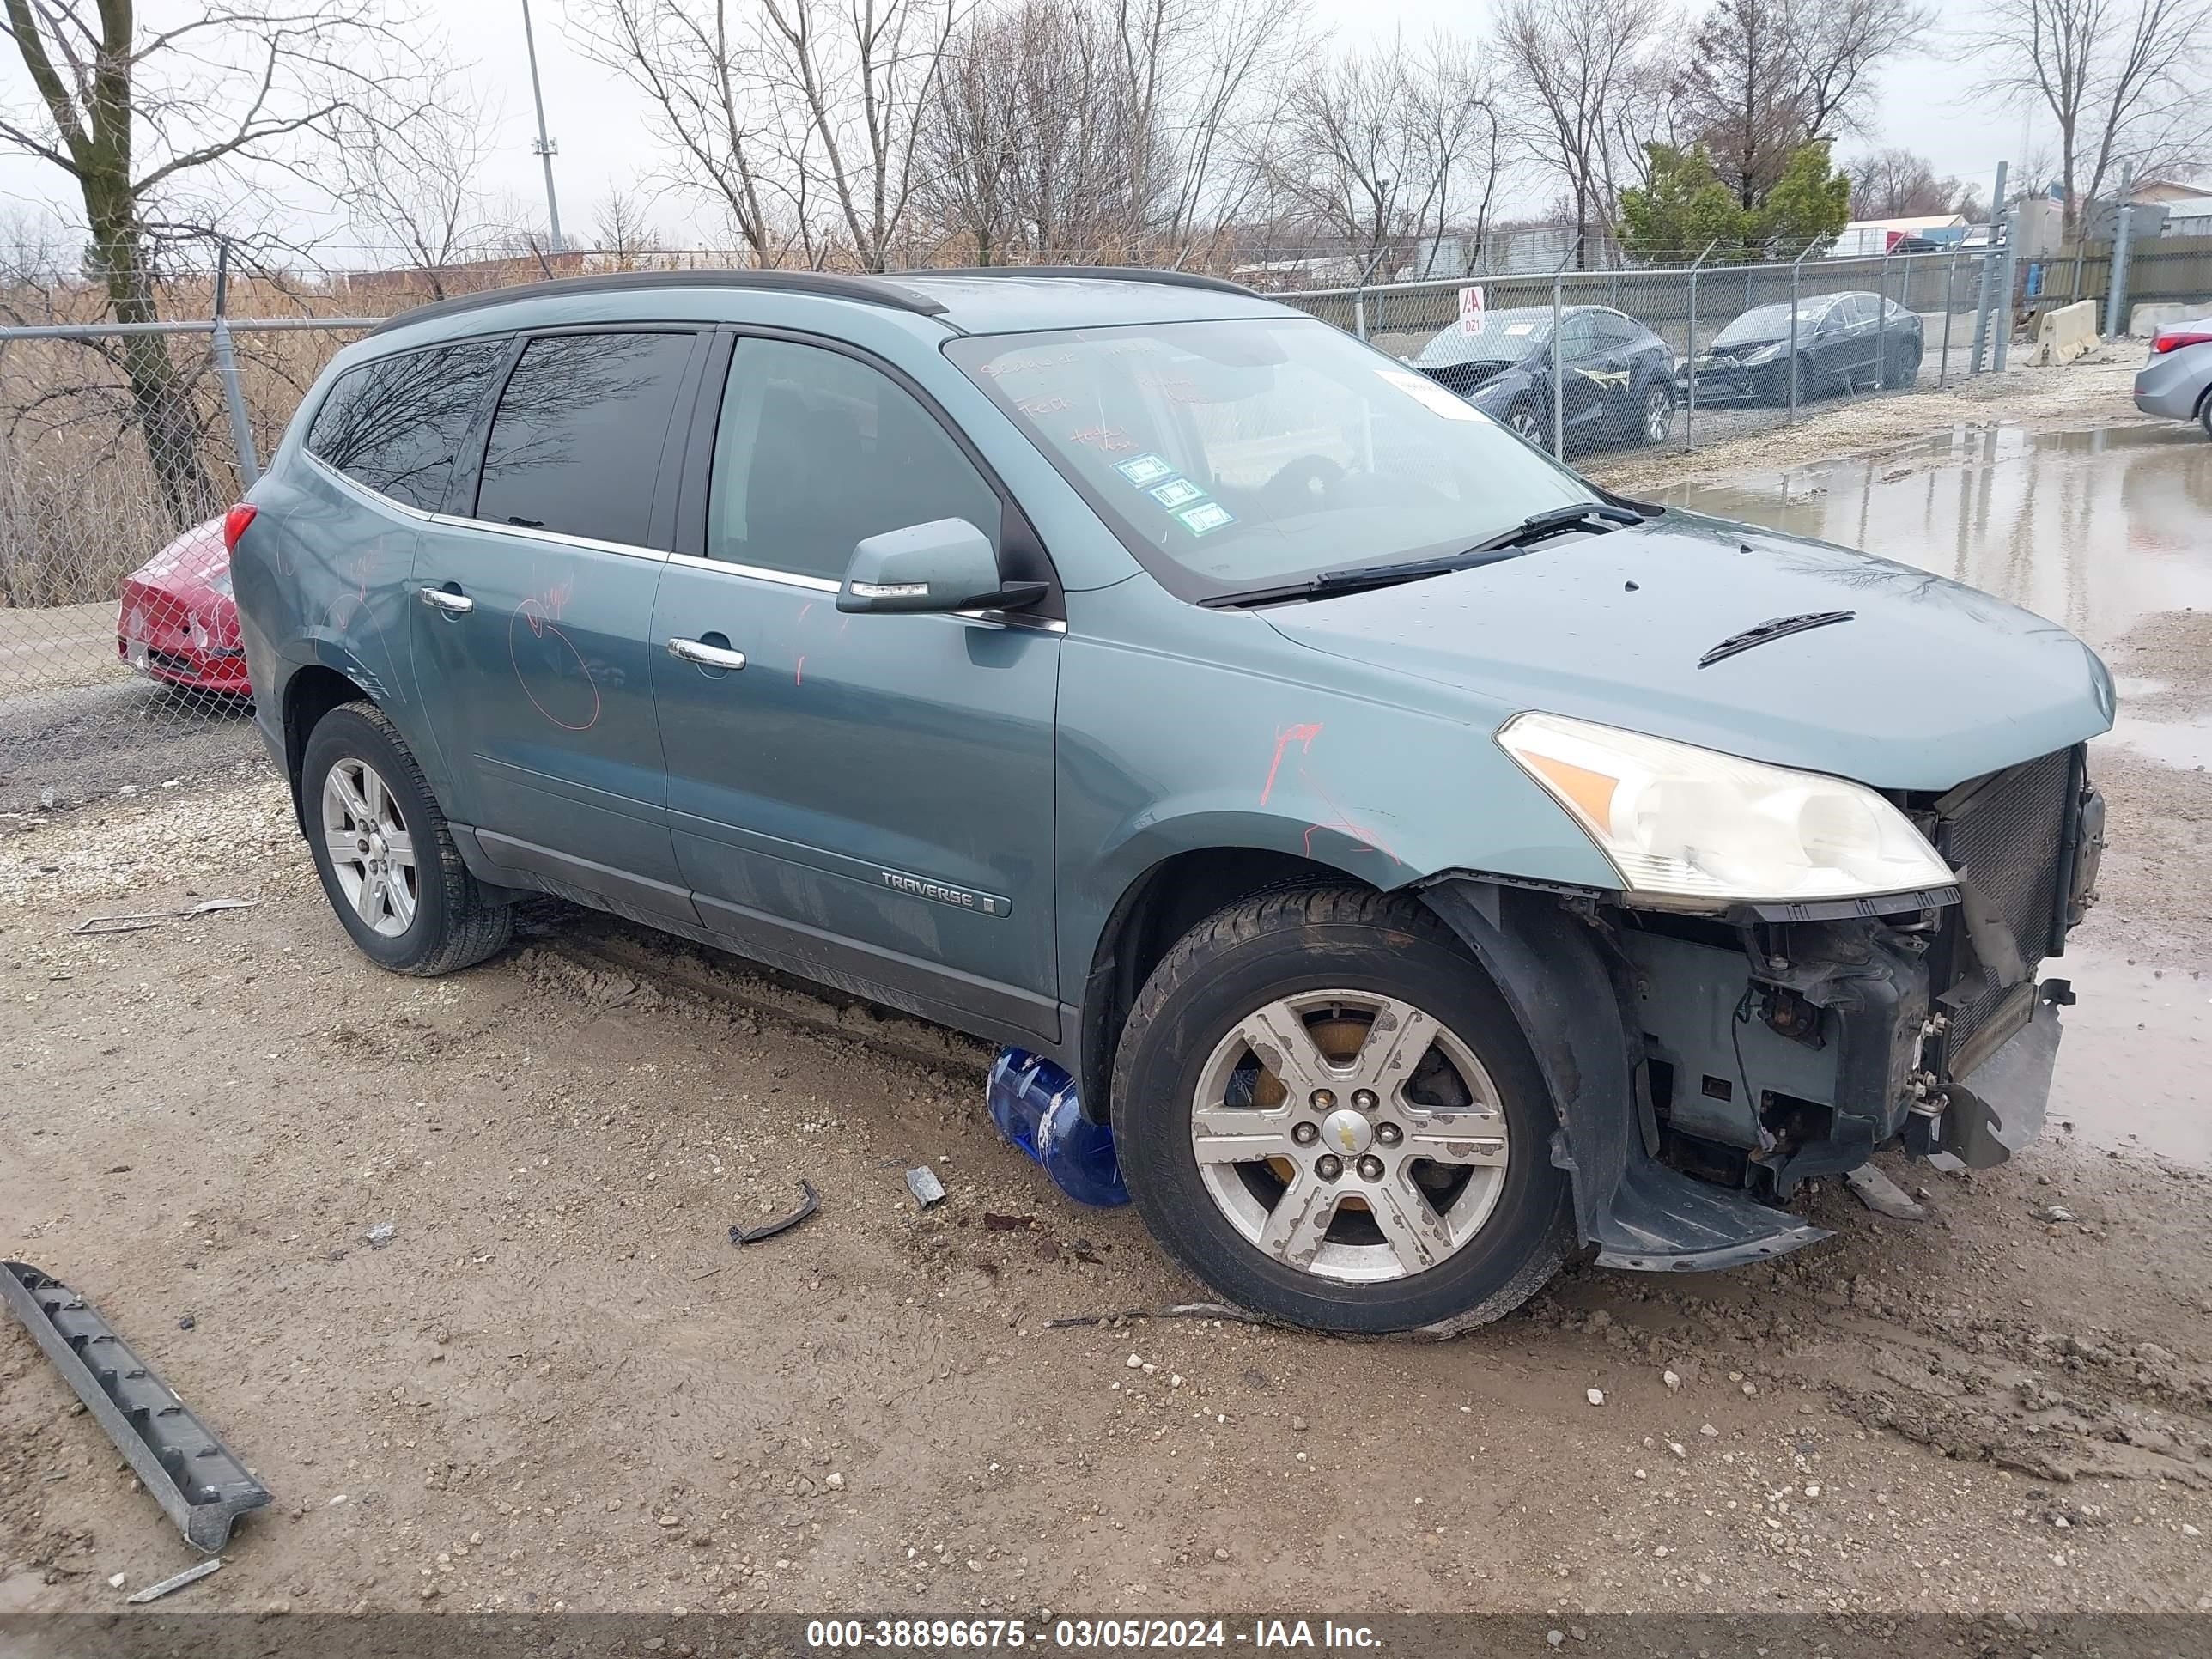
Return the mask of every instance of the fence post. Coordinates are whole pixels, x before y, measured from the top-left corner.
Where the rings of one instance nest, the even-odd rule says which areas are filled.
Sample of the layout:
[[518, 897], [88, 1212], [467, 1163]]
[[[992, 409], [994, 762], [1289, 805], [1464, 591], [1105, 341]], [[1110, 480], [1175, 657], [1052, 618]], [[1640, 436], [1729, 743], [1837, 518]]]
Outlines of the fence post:
[[2124, 196], [2118, 212], [2108, 287], [2104, 333], [2107, 339], [2120, 335], [2124, 319], [2127, 271], [2131, 235], [2132, 205], [2124, 195], [2132, 188], [2132, 164], [2124, 169], [2122, 187]]
[[1689, 365], [1685, 407], [1685, 450], [1694, 449], [1694, 426], [1696, 410], [1696, 337], [1698, 270], [1717, 244], [1717, 238], [1710, 240], [1689, 269], [1686, 341], [1686, 357]]
[[1555, 271], [1553, 283], [1551, 349], [1552, 407], [1551, 410], [1552, 453], [1564, 461], [1564, 391], [1561, 345], [1562, 304], [1562, 277]]
[[1358, 337], [1364, 342], [1369, 338], [1369, 334], [1365, 307], [1365, 289], [1362, 288], [1356, 290], [1354, 297], [1355, 321], [1355, 331]]
[[210, 353], [215, 369], [221, 384], [236, 453], [240, 494], [249, 491], [258, 480], [259, 468], [232, 339], [227, 322], [228, 240], [218, 242]]
[[1789, 356], [1786, 371], [1788, 381], [1788, 408], [1784, 423], [1794, 423], [1799, 411], [1800, 382], [1798, 349], [1799, 315], [1802, 263], [1811, 247], [1809, 242], [1807, 250], [1792, 261], [1790, 278]]
[[1992, 366], [1995, 372], [2005, 371], [2013, 326], [2012, 301], [2016, 273], [2018, 227], [2008, 210], [2005, 216], [2006, 235], [1996, 311], [1992, 318], [1995, 330]]
[[1876, 385], [1875, 390], [1878, 392], [1885, 388], [1887, 374], [1886, 351], [1887, 317], [1887, 279], [1891, 257], [1886, 246], [1880, 266], [1877, 286], [1877, 320], [1875, 367]]
[[1969, 377], [1982, 373], [1995, 272], [1993, 262], [1996, 251], [1996, 239], [2004, 217], [2004, 190], [2008, 164], [2002, 161], [1998, 163], [1991, 199], [1989, 240], [1983, 252], [1978, 296], [1976, 321], [1970, 355]]
[[1939, 364], [1938, 389], [1942, 389], [1947, 382], [1949, 351], [1951, 348], [1954, 293], [1958, 253], [1955, 246], [1948, 263], [1944, 295], [1944, 324], [1941, 359]]

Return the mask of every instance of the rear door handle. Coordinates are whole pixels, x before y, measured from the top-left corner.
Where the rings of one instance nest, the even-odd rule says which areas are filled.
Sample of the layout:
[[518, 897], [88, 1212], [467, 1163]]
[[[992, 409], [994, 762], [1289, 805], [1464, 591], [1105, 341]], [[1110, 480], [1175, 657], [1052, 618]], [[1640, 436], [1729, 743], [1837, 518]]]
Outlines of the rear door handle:
[[426, 586], [417, 590], [422, 602], [452, 615], [465, 615], [473, 610], [476, 601], [471, 598], [460, 592]]
[[745, 666], [746, 659], [743, 653], [734, 649], [708, 644], [701, 641], [684, 638], [670, 638], [666, 643], [666, 651], [673, 657], [703, 666], [724, 670], [741, 670]]

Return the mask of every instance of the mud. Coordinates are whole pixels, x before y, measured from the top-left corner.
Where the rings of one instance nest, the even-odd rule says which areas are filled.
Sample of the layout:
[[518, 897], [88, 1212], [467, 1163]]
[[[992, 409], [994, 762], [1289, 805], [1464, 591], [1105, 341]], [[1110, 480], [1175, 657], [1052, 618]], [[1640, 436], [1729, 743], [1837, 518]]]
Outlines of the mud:
[[[1720, 1277], [1571, 1272], [1522, 1313], [1450, 1341], [1344, 1341], [1210, 1318], [1123, 1318], [1204, 1296], [1153, 1250], [1131, 1212], [1081, 1210], [998, 1139], [981, 1106], [983, 1049], [958, 1037], [553, 904], [532, 909], [514, 950], [475, 972], [427, 983], [373, 970], [329, 917], [276, 781], [258, 773], [24, 820], [0, 856], [0, 1247], [82, 1287], [278, 1495], [239, 1528], [224, 1571], [183, 1593], [195, 1609], [1176, 1611], [1206, 1608], [1916, 1611], [2212, 1610], [2212, 1326], [2203, 1056], [2207, 1014], [2203, 775], [2163, 763], [2133, 727], [2097, 749], [2114, 817], [2105, 901], [2067, 961], [2080, 986], [2051, 1125], [2015, 1165], [1967, 1178], [1883, 1160], [1931, 1218], [1880, 1221], [1832, 1187], [1803, 1206], [1837, 1237], [1796, 1257]], [[192, 1559], [26, 1337], [0, 1327], [0, 1610], [102, 1609]], [[2135, 720], [2184, 728], [2205, 714], [2206, 619], [2172, 609], [2203, 550], [2138, 548], [2133, 491], [2081, 520], [2090, 550], [2036, 542], [2013, 592], [2048, 581], [2041, 560], [2072, 560], [2055, 589], [2111, 649]], [[1886, 491], [2003, 495], [1970, 442], [1808, 500], [1849, 498], [1895, 557], [1933, 532]], [[2147, 464], [2151, 441], [2096, 451], [2052, 446], [2019, 464], [2094, 495], [2100, 466]], [[108, 938], [71, 934], [88, 915], [166, 908], [220, 896], [257, 906]], [[821, 1213], [779, 1238], [737, 1249], [727, 1231], [786, 1212], [802, 1178], [822, 1194]], [[919, 1211], [902, 1173], [926, 1163], [950, 1196]], [[1736, 511], [1795, 490], [1749, 477]]]

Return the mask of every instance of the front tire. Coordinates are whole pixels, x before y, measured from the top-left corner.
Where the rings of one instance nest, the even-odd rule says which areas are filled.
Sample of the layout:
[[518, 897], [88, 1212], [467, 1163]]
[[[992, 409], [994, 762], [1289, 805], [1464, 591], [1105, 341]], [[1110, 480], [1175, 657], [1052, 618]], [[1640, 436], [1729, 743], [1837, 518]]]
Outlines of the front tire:
[[1514, 433], [1533, 447], [1549, 453], [1549, 436], [1545, 425], [1534, 405], [1523, 402], [1514, 404], [1508, 411], [1506, 423]]
[[334, 708], [314, 726], [306, 746], [301, 779], [301, 812], [319, 878], [335, 914], [362, 953], [394, 972], [432, 977], [475, 964], [504, 946], [512, 933], [512, 909], [494, 899], [466, 869], [421, 769], [396, 728], [379, 708], [363, 700]]
[[1911, 386], [1916, 381], [1923, 360], [1923, 348], [1918, 342], [1905, 341], [1889, 349], [1881, 379], [1883, 388], [1892, 390]]
[[1528, 1043], [1498, 992], [1447, 927], [1414, 896], [1322, 886], [1268, 894], [1221, 911], [1185, 936], [1153, 971], [1130, 1015], [1117, 1054], [1111, 1107], [1121, 1170], [1139, 1212], [1168, 1253], [1236, 1304], [1298, 1324], [1349, 1333], [1460, 1328], [1501, 1316], [1534, 1293], [1565, 1257], [1570, 1236], [1567, 1182], [1548, 1155], [1553, 1112]]
[[1638, 442], [1645, 447], [1655, 447], [1666, 441], [1670, 433], [1674, 416], [1675, 399], [1671, 388], [1663, 382], [1655, 380], [1648, 385], [1640, 405], [1640, 416], [1636, 436]]

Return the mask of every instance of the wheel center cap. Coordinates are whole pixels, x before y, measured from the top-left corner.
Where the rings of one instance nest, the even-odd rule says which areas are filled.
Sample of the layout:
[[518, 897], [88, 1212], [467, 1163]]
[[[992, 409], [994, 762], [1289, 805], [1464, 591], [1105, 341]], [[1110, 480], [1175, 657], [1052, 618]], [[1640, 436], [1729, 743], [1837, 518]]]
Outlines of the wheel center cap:
[[1364, 1114], [1345, 1107], [1331, 1112], [1322, 1121], [1321, 1142], [1330, 1150], [1344, 1156], [1356, 1156], [1367, 1151], [1373, 1140], [1373, 1130]]
[[383, 837], [379, 834], [373, 834], [369, 838], [369, 851], [372, 857], [380, 859], [386, 854], [386, 844]]

